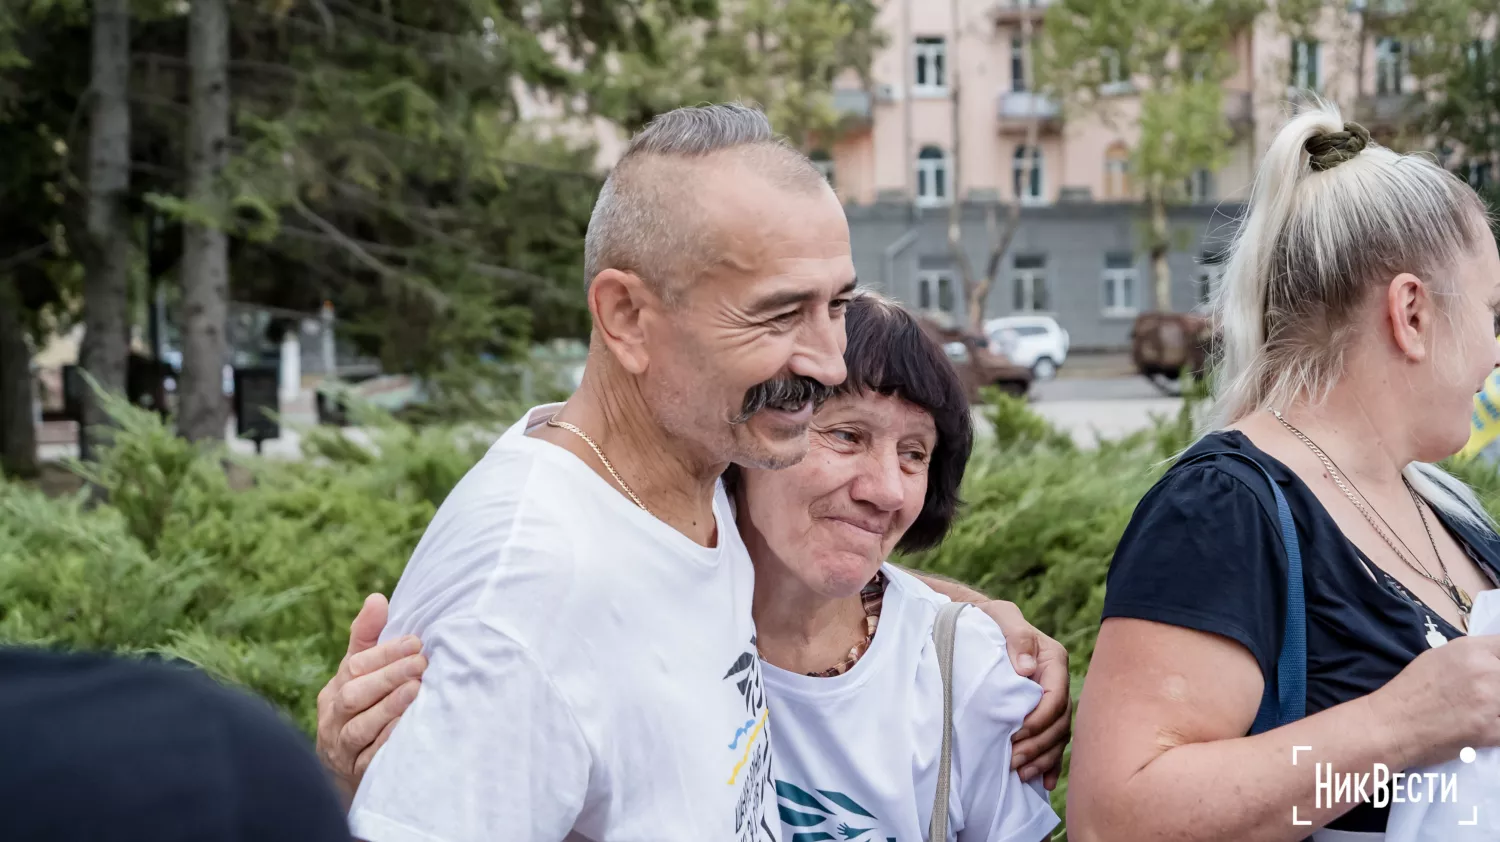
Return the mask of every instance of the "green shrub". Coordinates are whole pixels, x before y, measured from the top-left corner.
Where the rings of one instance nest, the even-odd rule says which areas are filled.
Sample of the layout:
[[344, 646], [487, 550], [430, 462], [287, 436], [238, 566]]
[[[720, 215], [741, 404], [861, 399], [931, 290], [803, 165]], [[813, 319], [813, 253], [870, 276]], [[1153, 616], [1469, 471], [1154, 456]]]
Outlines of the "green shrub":
[[[390, 592], [435, 509], [499, 431], [440, 427], [414, 428], [371, 418], [367, 445], [332, 427], [308, 432], [302, 462], [228, 457], [223, 450], [200, 450], [173, 436], [154, 415], [115, 404], [123, 429], [96, 465], [76, 468], [107, 495], [108, 505], [89, 505], [85, 493], [55, 500], [21, 484], [0, 482], [0, 641], [178, 656], [260, 693], [286, 709], [309, 734], [315, 721], [315, 694], [335, 668], [347, 645], [348, 624], [368, 592]], [[1132, 436], [1083, 450], [1019, 401], [994, 393], [981, 409], [997, 432], [979, 441], [965, 480], [963, 511], [943, 545], [902, 562], [956, 578], [1016, 603], [1032, 623], [1068, 646], [1075, 698], [1094, 647], [1109, 560], [1136, 503], [1174, 456], [1191, 443], [1201, 389], [1190, 386], [1182, 412]], [[1500, 471], [1486, 462], [1451, 466], [1495, 509], [1500, 497]], [[1061, 811], [1067, 778], [1053, 797]]]
[[994, 387], [987, 387], [981, 391], [983, 402], [980, 412], [993, 431], [995, 445], [1003, 449], [1025, 446], [1039, 446], [1062, 450], [1072, 450], [1075, 446], [1071, 436], [1057, 429], [1029, 408], [1026, 399], [1010, 395]]
[[[390, 592], [435, 509], [496, 432], [440, 427], [414, 428], [365, 416], [371, 442], [361, 445], [346, 431], [325, 427], [306, 433], [302, 462], [228, 456], [223, 450], [201, 450], [175, 437], [154, 415], [116, 404], [123, 428], [97, 464], [75, 467], [105, 494], [107, 505], [89, 505], [86, 493], [55, 500], [18, 483], [0, 484], [0, 640], [185, 658], [226, 680], [242, 684], [285, 708], [309, 734], [314, 729], [316, 692], [333, 672], [347, 645], [348, 624], [367, 592]], [[979, 443], [965, 483], [966, 508], [944, 546], [907, 562], [964, 580], [1016, 602], [1035, 624], [1070, 647], [1075, 685], [1091, 653], [1110, 553], [1134, 506], [1179, 441], [1183, 418], [1160, 421], [1156, 429], [1085, 451], [1014, 398], [996, 395], [986, 411], [999, 434]]]
[[245, 685], [287, 709], [311, 733], [316, 694], [346, 649], [348, 623], [369, 591], [389, 592], [440, 501], [482, 453], [485, 442], [468, 434], [390, 425], [373, 430], [370, 447], [360, 446], [332, 429], [312, 432], [304, 445], [312, 458], [301, 462], [230, 458], [221, 450], [200, 450], [176, 438], [153, 415], [116, 405], [124, 428], [97, 464], [78, 469], [107, 494], [108, 505], [88, 506], [83, 495], [57, 501], [19, 484], [0, 483], [0, 640], [123, 652], [155, 652], [187, 658], [222, 678]]

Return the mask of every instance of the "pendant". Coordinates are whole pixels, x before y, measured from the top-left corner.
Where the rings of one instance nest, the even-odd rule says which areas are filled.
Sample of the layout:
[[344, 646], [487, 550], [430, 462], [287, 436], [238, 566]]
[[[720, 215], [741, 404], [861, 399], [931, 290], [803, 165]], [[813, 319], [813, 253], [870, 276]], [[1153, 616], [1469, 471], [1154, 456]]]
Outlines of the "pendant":
[[1473, 602], [1471, 595], [1465, 590], [1455, 584], [1450, 585], [1454, 596], [1466, 618], [1472, 610]]
[[1468, 592], [1450, 581], [1448, 587], [1451, 597], [1460, 609], [1460, 627], [1466, 634], [1468, 631], [1468, 622], [1473, 603], [1472, 598]]
[[1425, 625], [1427, 630], [1426, 635], [1426, 641], [1431, 649], [1447, 644], [1448, 640], [1437, 628], [1430, 616], [1428, 616]]

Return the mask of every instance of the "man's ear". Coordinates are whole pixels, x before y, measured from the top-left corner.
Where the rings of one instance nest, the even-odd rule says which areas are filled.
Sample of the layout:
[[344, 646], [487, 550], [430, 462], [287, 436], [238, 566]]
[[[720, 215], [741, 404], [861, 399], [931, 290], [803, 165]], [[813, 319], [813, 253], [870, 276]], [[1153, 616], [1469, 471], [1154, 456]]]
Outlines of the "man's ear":
[[1429, 353], [1436, 321], [1435, 301], [1425, 283], [1411, 273], [1402, 273], [1393, 278], [1387, 289], [1385, 299], [1385, 309], [1392, 331], [1392, 337], [1397, 347], [1409, 361], [1418, 362], [1426, 359]]
[[645, 346], [644, 316], [647, 308], [657, 302], [657, 298], [640, 277], [632, 273], [614, 269], [605, 269], [593, 278], [588, 291], [588, 303], [595, 327], [606, 346], [623, 368], [632, 374], [638, 375], [645, 372], [649, 363], [649, 355]]

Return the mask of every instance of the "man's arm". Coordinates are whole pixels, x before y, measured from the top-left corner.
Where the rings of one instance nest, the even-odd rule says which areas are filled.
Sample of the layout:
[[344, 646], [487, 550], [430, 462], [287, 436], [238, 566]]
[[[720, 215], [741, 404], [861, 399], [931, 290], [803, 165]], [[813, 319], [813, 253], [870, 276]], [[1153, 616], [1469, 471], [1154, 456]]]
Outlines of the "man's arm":
[[1020, 770], [1022, 780], [1028, 781], [1040, 775], [1047, 789], [1053, 789], [1058, 781], [1062, 755], [1070, 736], [1072, 711], [1067, 651], [1061, 644], [1041, 632], [1028, 622], [1014, 603], [993, 599], [963, 583], [931, 572], [907, 570], [934, 590], [954, 601], [974, 604], [997, 624], [1005, 638], [1009, 656], [1017, 674], [1031, 679], [1043, 688], [1043, 698], [1015, 734], [1012, 750], [1012, 767]]
[[927, 571], [921, 571], [899, 567], [920, 580], [935, 591], [955, 602], [963, 602], [976, 605], [991, 601], [990, 597], [975, 589], [955, 579]]
[[[394, 726], [415, 697], [425, 659], [408, 651], [415, 643], [410, 637], [375, 645], [385, 621], [385, 600], [377, 594], [369, 597], [352, 627], [349, 650], [335, 675], [319, 694], [317, 747], [319, 756], [350, 798], [376, 751], [387, 741]], [[940, 593], [950, 596], [967, 593], [978, 597], [974, 604], [996, 622], [1005, 638], [1010, 659], [1017, 673], [1038, 683], [1044, 690], [1043, 698], [1015, 734], [1011, 763], [1028, 782], [1040, 775], [1048, 789], [1055, 787], [1060, 773], [1060, 763], [1072, 726], [1067, 652], [1062, 646], [1030, 625], [1013, 603], [988, 599], [978, 592], [944, 577], [913, 573]]]

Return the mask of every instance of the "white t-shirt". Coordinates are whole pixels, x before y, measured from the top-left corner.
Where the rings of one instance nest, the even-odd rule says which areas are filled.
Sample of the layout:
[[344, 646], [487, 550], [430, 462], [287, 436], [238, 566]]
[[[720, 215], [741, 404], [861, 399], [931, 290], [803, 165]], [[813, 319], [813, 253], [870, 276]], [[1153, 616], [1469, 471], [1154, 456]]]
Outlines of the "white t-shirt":
[[[927, 838], [941, 754], [943, 695], [937, 655], [931, 635], [939, 606], [950, 601], [903, 571], [886, 564], [887, 584], [878, 627], [870, 648], [848, 672], [835, 677], [809, 677], [764, 664], [765, 680], [776, 718], [776, 777], [784, 840], [853, 840], [861, 842], [915, 842]], [[1024, 784], [1010, 767], [1012, 736], [1043, 695], [1040, 686], [1014, 673], [999, 627], [978, 610], [961, 613], [955, 635], [953, 694], [954, 728], [950, 798], [949, 838], [969, 842], [1040, 842], [1059, 823], [1039, 782]]]
[[717, 548], [704, 548], [643, 511], [569, 451], [523, 434], [556, 410], [540, 406], [507, 431], [444, 501], [400, 579], [382, 639], [417, 633], [430, 660], [420, 692], [367, 770], [349, 813], [353, 834], [370, 842], [557, 842], [561, 840], [774, 842], [777, 838], [766, 704], [751, 615], [753, 569], [721, 486], [716, 495]]

